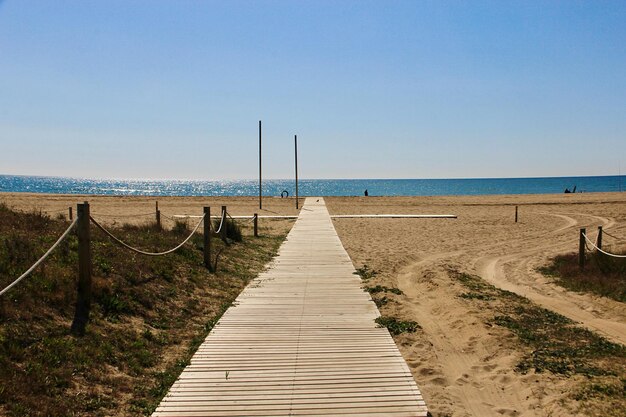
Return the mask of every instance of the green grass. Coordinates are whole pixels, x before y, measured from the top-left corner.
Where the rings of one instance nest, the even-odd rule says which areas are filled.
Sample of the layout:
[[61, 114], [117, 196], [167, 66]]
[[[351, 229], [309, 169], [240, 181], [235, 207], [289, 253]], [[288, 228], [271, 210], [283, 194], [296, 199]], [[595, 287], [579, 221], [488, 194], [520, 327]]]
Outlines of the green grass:
[[386, 293], [392, 293], [398, 295], [402, 295], [403, 293], [400, 289], [387, 287], [385, 286], [377, 285], [373, 287], [365, 286], [364, 289], [371, 294], [375, 294], [383, 292]]
[[404, 333], [412, 333], [422, 328], [414, 321], [402, 321], [394, 317], [382, 316], [377, 318], [375, 320], [379, 327], [383, 327], [387, 328], [392, 335], [398, 335]]
[[[248, 238], [227, 247], [218, 239], [212, 239], [215, 250], [224, 250], [216, 274], [209, 273], [203, 266], [202, 237], [197, 235], [179, 251], [164, 257], [147, 257], [131, 253], [115, 245], [99, 231], [92, 228], [93, 279], [91, 316], [85, 337], [73, 337], [69, 332], [76, 297], [77, 239], [72, 234], [38, 270], [0, 299], [0, 380], [11, 384], [0, 383], [0, 408], [9, 416], [81, 415], [102, 416], [121, 414], [132, 416], [149, 415], [221, 315], [243, 288], [268, 263], [286, 234]], [[37, 213], [17, 213], [0, 204], [0, 287], [4, 287], [33, 263], [67, 227], [68, 223]], [[112, 228], [113, 233], [134, 246], [153, 251], [168, 249], [179, 243], [185, 230], [160, 231], [153, 225]]]
[[356, 269], [356, 270], [355, 274], [360, 276], [362, 280], [366, 281], [373, 278], [378, 275], [378, 271], [370, 269], [368, 265], [364, 265], [361, 267]]
[[391, 301], [387, 296], [384, 296], [379, 298], [377, 297], [372, 297], [372, 299], [378, 308], [380, 308], [385, 305]]

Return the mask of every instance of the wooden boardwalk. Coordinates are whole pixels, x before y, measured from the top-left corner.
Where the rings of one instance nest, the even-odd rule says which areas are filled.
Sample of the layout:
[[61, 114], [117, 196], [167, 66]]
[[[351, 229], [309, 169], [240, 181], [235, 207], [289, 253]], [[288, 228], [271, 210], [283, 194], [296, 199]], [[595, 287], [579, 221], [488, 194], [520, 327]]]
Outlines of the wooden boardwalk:
[[374, 320], [380, 314], [368, 294], [361, 287], [361, 282], [335, 231], [322, 198], [307, 198], [299, 217], [270, 269], [259, 276], [240, 294], [235, 303], [224, 315], [201, 346], [152, 416], [403, 416], [426, 416], [427, 410], [412, 375], [387, 330], [376, 326]]

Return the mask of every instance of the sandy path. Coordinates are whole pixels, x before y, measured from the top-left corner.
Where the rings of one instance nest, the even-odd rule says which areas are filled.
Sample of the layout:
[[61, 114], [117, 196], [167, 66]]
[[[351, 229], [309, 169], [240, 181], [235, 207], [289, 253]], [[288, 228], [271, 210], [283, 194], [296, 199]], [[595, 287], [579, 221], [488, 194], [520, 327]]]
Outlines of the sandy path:
[[541, 274], [536, 272], [537, 267], [545, 263], [546, 258], [568, 251], [571, 247], [571, 236], [570, 229], [578, 229], [580, 225], [585, 223], [569, 216], [589, 218], [603, 226], [604, 230], [609, 230], [616, 224], [615, 219], [578, 213], [562, 214], [549, 214], [565, 220], [567, 224], [550, 233], [556, 237], [546, 241], [546, 244], [536, 244], [530, 249], [524, 250], [522, 245], [517, 246], [511, 255], [499, 256], [482, 256], [470, 260], [476, 273], [495, 286], [528, 298], [538, 304], [579, 322], [588, 328], [601, 334], [614, 342], [626, 344], [626, 306], [622, 303], [617, 303], [591, 296], [570, 292], [552, 284]]

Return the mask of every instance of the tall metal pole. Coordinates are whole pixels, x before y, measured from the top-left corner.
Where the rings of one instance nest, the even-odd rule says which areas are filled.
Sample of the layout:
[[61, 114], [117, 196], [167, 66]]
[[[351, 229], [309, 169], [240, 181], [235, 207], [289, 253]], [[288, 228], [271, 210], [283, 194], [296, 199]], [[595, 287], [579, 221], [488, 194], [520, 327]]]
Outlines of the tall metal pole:
[[298, 154], [297, 139], [297, 135], [294, 135], [295, 151], [295, 185], [296, 205], [296, 209], [300, 208], [299, 207], [299, 203], [298, 182]]
[[259, 121], [259, 209], [262, 209], [262, 129], [262, 123], [260, 119]]

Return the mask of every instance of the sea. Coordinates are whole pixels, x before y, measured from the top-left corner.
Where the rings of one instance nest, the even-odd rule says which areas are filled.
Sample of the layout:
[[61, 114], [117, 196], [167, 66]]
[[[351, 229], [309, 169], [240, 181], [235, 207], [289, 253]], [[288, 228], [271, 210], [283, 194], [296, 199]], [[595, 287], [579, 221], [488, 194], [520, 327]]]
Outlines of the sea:
[[[618, 192], [626, 189], [626, 175], [616, 176], [549, 177], [539, 178], [487, 178], [465, 179], [303, 179], [299, 181], [299, 196], [361, 196], [367, 189], [369, 196], [422, 196], [469, 195], [539, 194], [562, 193], [566, 190], [581, 192]], [[0, 192], [13, 192], [134, 196], [257, 196], [259, 192], [259, 180], [183, 180], [99, 179], [33, 176], [0, 175]], [[295, 181], [291, 179], [279, 180], [263, 180], [262, 191], [264, 196], [295, 195]]]

